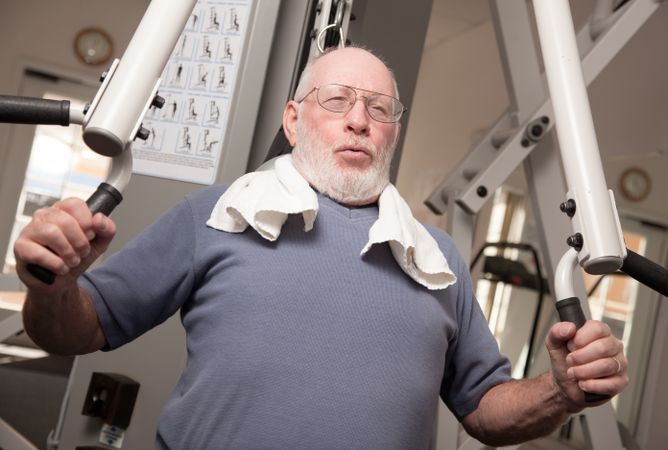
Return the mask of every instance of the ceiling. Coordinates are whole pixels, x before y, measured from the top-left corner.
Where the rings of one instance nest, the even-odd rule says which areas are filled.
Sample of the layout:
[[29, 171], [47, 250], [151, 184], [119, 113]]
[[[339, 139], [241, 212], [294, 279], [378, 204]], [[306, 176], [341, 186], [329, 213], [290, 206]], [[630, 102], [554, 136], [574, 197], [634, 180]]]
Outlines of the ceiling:
[[488, 0], [434, 0], [429, 28], [427, 34], [425, 45], [426, 50], [434, 46], [437, 46], [465, 32], [490, 20], [490, 12]]
[[[659, 9], [601, 74], [590, 86], [589, 93], [602, 154], [609, 158], [624, 158], [628, 156], [652, 156], [668, 154], [668, 128], [666, 124], [668, 113], [668, 85], [665, 81], [668, 76], [668, 54], [665, 50], [665, 44], [668, 40], [668, 6]], [[434, 0], [425, 45], [425, 56], [431, 50], [491, 20], [489, 0]], [[595, 0], [570, 0], [576, 30], [580, 29], [591, 13]]]

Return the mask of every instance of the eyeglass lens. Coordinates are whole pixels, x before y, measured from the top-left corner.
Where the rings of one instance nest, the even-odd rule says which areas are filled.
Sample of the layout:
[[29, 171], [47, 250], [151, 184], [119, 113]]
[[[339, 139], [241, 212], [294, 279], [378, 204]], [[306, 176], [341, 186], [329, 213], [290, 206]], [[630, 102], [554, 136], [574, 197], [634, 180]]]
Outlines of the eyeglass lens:
[[[318, 103], [324, 108], [332, 112], [337, 112], [341, 113], [349, 111], [356, 101], [358, 94], [353, 88], [343, 85], [332, 84], [319, 87], [317, 94]], [[381, 122], [397, 122], [403, 112], [403, 106], [400, 101], [390, 96], [378, 93], [371, 93], [360, 97], [365, 99], [366, 108], [370, 116], [374, 119]]]

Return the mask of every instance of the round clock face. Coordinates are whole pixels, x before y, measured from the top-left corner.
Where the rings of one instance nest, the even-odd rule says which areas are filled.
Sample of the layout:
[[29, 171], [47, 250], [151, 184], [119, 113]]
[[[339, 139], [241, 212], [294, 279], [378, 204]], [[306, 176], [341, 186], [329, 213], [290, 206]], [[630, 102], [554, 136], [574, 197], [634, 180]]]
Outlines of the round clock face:
[[644, 199], [648, 196], [651, 189], [651, 181], [647, 172], [639, 168], [630, 168], [623, 172], [620, 178], [620, 186], [623, 196], [630, 201], [640, 201]]
[[106, 63], [111, 57], [113, 52], [113, 46], [110, 36], [103, 30], [96, 28], [86, 28], [77, 33], [74, 43], [74, 49], [77, 56], [80, 60], [86, 64], [95, 65]]

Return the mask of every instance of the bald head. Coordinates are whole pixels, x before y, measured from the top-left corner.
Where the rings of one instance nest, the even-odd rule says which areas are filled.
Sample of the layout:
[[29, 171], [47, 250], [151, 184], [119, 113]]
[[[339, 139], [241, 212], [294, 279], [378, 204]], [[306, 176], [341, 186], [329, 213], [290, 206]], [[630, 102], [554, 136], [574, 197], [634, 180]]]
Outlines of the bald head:
[[[309, 62], [303, 71], [294, 96], [295, 99], [301, 99], [314, 87], [328, 83], [351, 84], [351, 79], [367, 78], [385, 84], [389, 83], [390, 87], [382, 91], [374, 89], [369, 89], [399, 98], [398, 87], [393, 73], [382, 59], [366, 49], [355, 47], [348, 47], [344, 48], [331, 48]], [[365, 88], [359, 84], [354, 87]]]

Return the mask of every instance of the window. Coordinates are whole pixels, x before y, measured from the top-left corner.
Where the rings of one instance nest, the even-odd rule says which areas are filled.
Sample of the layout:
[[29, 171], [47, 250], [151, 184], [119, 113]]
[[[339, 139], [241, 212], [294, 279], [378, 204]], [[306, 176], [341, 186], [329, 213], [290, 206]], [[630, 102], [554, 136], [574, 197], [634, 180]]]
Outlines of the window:
[[[591, 275], [583, 272], [586, 287], [589, 297], [589, 304], [592, 318], [606, 323], [611, 327], [613, 334], [624, 342], [625, 348], [628, 348], [629, 341], [632, 325], [638, 286], [638, 282], [620, 272], [603, 276]], [[640, 234], [628, 231], [624, 231], [624, 238], [627, 248], [641, 255], [645, 254], [646, 246], [646, 238]]]
[[[523, 195], [515, 193], [505, 188], [497, 189], [494, 196], [491, 216], [486, 238], [486, 242], [492, 243], [501, 242], [517, 242], [521, 240], [525, 219], [525, 200]], [[512, 289], [510, 285], [495, 282], [482, 278], [476, 283], [476, 294], [481, 307], [487, 318], [492, 332], [498, 338], [503, 331], [509, 302]], [[517, 260], [520, 255], [517, 249], [506, 249], [502, 250], [494, 247], [490, 247], [484, 250], [484, 256], [503, 256], [510, 259]]]

